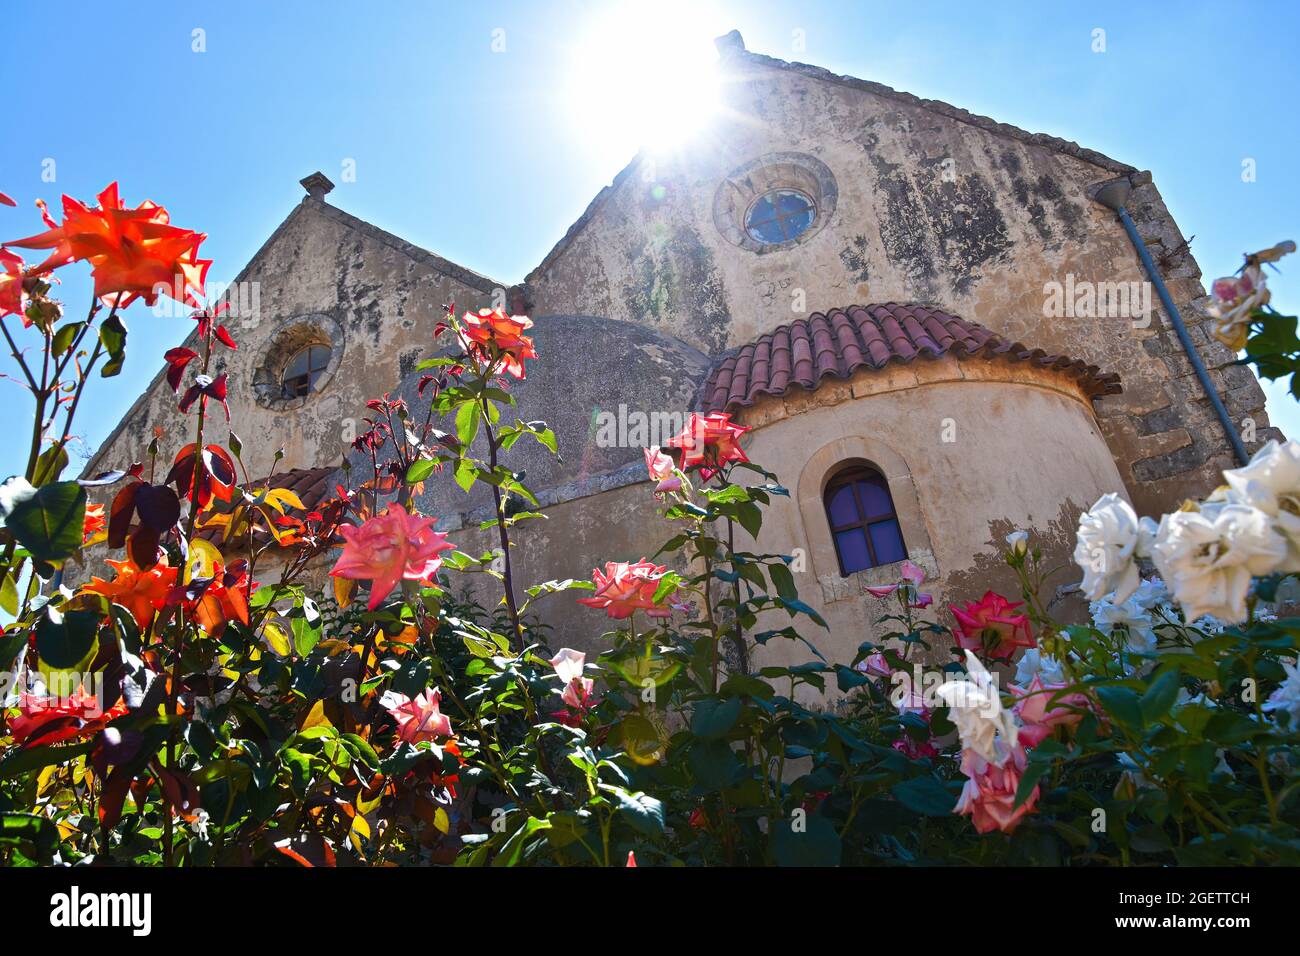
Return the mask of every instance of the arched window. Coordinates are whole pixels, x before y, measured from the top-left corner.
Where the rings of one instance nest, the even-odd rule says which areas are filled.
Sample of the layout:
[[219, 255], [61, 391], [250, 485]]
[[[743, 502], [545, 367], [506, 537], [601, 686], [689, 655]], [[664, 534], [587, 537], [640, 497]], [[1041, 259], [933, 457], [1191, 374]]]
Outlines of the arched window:
[[908, 556], [887, 482], [879, 472], [867, 466], [852, 466], [835, 475], [824, 492], [824, 504], [842, 576], [873, 567], [903, 560]]
[[321, 345], [313, 345], [296, 352], [286, 365], [282, 377], [282, 398], [294, 398], [304, 396], [311, 392], [317, 380], [329, 364], [331, 353], [330, 347]]

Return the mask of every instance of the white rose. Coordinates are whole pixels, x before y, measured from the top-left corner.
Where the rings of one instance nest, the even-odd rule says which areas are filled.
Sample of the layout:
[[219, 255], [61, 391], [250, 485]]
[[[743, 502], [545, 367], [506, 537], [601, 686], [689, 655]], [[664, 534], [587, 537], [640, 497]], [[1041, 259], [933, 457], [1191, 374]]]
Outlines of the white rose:
[[1040, 677], [1043, 683], [1059, 684], [1068, 683], [1061, 663], [1050, 655], [1044, 654], [1040, 648], [1035, 647], [1025, 650], [1018, 661], [1015, 679], [1018, 686], [1024, 687], [1031, 683], [1036, 676]]
[[585, 653], [568, 648], [562, 648], [550, 662], [563, 685], [567, 686], [574, 680], [582, 677], [585, 663]]
[[1011, 552], [1016, 555], [1022, 555], [1028, 552], [1028, 531], [1018, 530], [1007, 535], [1005, 539], [1007, 545]]
[[1156, 649], [1155, 621], [1148, 609], [1141, 604], [1140, 597], [1142, 588], [1120, 604], [1105, 599], [1089, 605], [1095, 627], [1109, 634], [1114, 628], [1121, 626], [1127, 628], [1125, 643], [1126, 649], [1139, 653], [1150, 653]]
[[1134, 558], [1141, 553], [1138, 546], [1142, 528], [1132, 507], [1116, 493], [1105, 494], [1080, 518], [1074, 560], [1085, 571], [1081, 587], [1084, 595], [1092, 602], [1114, 592], [1113, 601], [1125, 601], [1139, 586], [1140, 577]]
[[[1149, 611], [1169, 600], [1169, 592], [1163, 581], [1158, 576], [1143, 581], [1131, 599], [1137, 606]], [[1143, 518], [1144, 522], [1151, 520]]]
[[1189, 623], [1208, 614], [1233, 624], [1246, 618], [1246, 599], [1252, 577], [1272, 573], [1286, 556], [1286, 541], [1273, 528], [1268, 516], [1258, 509], [1241, 504], [1216, 504], [1197, 511], [1182, 511], [1164, 516], [1161, 520], [1153, 557], [1163, 579], [1168, 582]]
[[1262, 511], [1272, 519], [1276, 528], [1287, 540], [1288, 554], [1281, 571], [1300, 571], [1300, 442], [1292, 440], [1283, 444], [1272, 439], [1256, 452], [1247, 465], [1223, 473], [1235, 499]]
[[966, 649], [967, 676], [963, 679], [948, 681], [936, 688], [935, 693], [949, 707], [950, 716], [957, 728], [963, 748], [998, 766], [1003, 765], [1015, 747], [1018, 731], [1013, 712], [1003, 709], [994, 678], [970, 651]]
[[1290, 715], [1290, 730], [1300, 729], [1300, 663], [1281, 663], [1287, 675], [1286, 678], [1261, 706], [1263, 711], [1287, 711]]

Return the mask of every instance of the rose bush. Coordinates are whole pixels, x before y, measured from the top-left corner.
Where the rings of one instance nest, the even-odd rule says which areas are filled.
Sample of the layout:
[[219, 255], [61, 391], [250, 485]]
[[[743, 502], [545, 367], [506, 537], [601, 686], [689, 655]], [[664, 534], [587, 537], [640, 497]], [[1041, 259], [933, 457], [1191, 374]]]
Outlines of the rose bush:
[[[1296, 567], [1300, 445], [1269, 443], [1209, 498], [1158, 520], [1140, 519], [1119, 495], [1104, 496], [1080, 521], [1077, 551], [1091, 622], [1063, 625], [1049, 614], [1042, 552], [1027, 531], [1010, 534], [1004, 556], [1021, 590], [937, 609], [920, 566], [902, 561], [896, 583], [868, 589], [882, 611], [851, 661], [827, 661], [811, 638], [827, 625], [798, 595], [791, 556], [737, 548], [736, 525], [761, 542], [764, 507], [788, 491], [741, 447], [746, 430], [724, 414], [692, 415], [681, 435], [646, 451], [647, 479], [672, 533], [655, 556], [614, 555], [586, 581], [517, 582], [510, 543], [516, 527], [545, 517], [507, 458], [519, 440], [557, 450], [548, 426], [515, 418], [509, 384], [539, 360], [527, 318], [495, 310], [455, 314], [433, 330], [443, 353], [420, 364], [419, 408], [383, 395], [354, 445], [372, 466], [310, 511], [290, 492], [242, 479], [241, 442], [209, 410], [226, 402], [227, 379], [209, 374], [214, 350], [238, 348], [217, 303], [203, 303], [202, 234], [174, 226], [156, 203], [127, 208], [112, 185], [92, 208], [65, 196], [63, 221], [11, 246], [52, 250], [38, 266], [0, 249], [0, 323], [36, 406], [27, 470], [0, 487], [0, 605], [12, 620], [0, 638], [0, 665], [9, 672], [0, 740], [0, 857], [10, 866], [36, 863], [598, 865], [1300, 863], [1296, 771], [1300, 756], [1299, 621], [1266, 611]], [[157, 435], [145, 461], [81, 480], [63, 478], [75, 414], [94, 369], [117, 375], [126, 360], [123, 309], [165, 293], [196, 304], [195, 345], [166, 352], [167, 380], [194, 429], [172, 452]], [[491, 489], [493, 550], [473, 555], [415, 507], [428, 480]], [[1267, 375], [1294, 354], [1253, 273], [1216, 287], [1227, 325], [1247, 325], [1247, 351]], [[596, 654], [551, 645], [545, 609], [553, 601], [577, 601], [610, 624]], [[96, 290], [85, 320], [69, 319], [50, 295], [55, 269], [88, 265]], [[106, 570], [73, 588], [64, 573], [102, 543]], [[764, 664], [756, 650], [779, 640], [807, 652], [799, 665]], [[305, 584], [321, 566], [330, 569], [328, 594]]]

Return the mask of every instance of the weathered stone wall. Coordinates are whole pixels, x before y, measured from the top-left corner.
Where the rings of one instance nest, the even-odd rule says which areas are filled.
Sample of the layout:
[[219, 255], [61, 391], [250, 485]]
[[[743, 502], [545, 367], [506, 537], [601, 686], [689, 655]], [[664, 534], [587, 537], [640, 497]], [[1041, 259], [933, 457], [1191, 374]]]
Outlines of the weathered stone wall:
[[[447, 301], [469, 309], [490, 304], [496, 284], [402, 241], [320, 201], [304, 199], [236, 280], [259, 283], [259, 315], [230, 321], [239, 350], [215, 346], [213, 375], [228, 371], [231, 425], [242, 439], [244, 463], [253, 479], [271, 473], [277, 447], [286, 452], [276, 470], [341, 462], [353, 428], [364, 431], [365, 401], [392, 389], [418, 360], [434, 353], [433, 330]], [[86, 473], [123, 467], [143, 459], [155, 426], [164, 429], [159, 465], [165, 468], [182, 445], [193, 441], [194, 413], [184, 417], [177, 409], [177, 399], [159, 373], [87, 465]], [[270, 369], [278, 386], [278, 370], [298, 346], [311, 342], [310, 328], [332, 340], [333, 358], [328, 380], [306, 398], [287, 401], [260, 397], [254, 383]], [[227, 428], [219, 406], [209, 407], [207, 436], [225, 445]], [[128, 356], [128, 373], [141, 374], [152, 356]]]
[[[713, 131], [683, 154], [639, 157], [592, 206], [526, 282], [536, 313], [585, 311], [647, 324], [715, 355], [809, 312], [863, 302], [930, 302], [1034, 347], [1088, 361], [1120, 374], [1125, 393], [1102, 401], [1098, 411], [1125, 486], [1138, 508], [1151, 513], [1217, 484], [1217, 469], [1229, 463], [1229, 447], [1151, 290], [1153, 313], [1146, 328], [1129, 317], [1044, 317], [1047, 283], [1143, 282], [1146, 277], [1125, 233], [1110, 211], [1089, 199], [1090, 187], [1119, 175], [1131, 175], [1136, 187], [1130, 208], [1236, 417], [1255, 421], [1258, 443], [1269, 437], [1263, 395], [1248, 369], [1224, 367], [1231, 357], [1208, 339], [1202, 321], [1200, 273], [1148, 175], [1063, 141], [1030, 134], [879, 86], [734, 50], [725, 59], [727, 104]], [[834, 212], [807, 241], [761, 253], [738, 245], [718, 228], [714, 213], [729, 176], [770, 154], [812, 156], [835, 178]]]

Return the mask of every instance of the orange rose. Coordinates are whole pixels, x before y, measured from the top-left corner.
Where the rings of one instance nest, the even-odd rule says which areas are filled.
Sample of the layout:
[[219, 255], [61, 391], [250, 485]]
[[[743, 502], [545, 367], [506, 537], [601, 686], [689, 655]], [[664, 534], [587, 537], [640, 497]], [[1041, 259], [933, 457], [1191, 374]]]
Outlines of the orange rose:
[[67, 194], [63, 198], [64, 221], [59, 225], [45, 213], [48, 231], [6, 244], [23, 248], [52, 249], [49, 257], [34, 271], [43, 273], [81, 259], [91, 264], [95, 295], [123, 308], [139, 297], [152, 306], [160, 293], [197, 305], [211, 260], [198, 259], [199, 247], [207, 235], [171, 225], [167, 210], [148, 200], [131, 210], [119, 199], [117, 183], [112, 183], [98, 195], [100, 205], [92, 210]]
[[525, 316], [509, 316], [502, 309], [484, 309], [476, 313], [466, 312], [462, 319], [460, 331], [466, 349], [478, 359], [488, 365], [492, 373], [507, 373], [522, 380], [525, 376], [523, 360], [536, 358], [532, 340], [521, 333], [532, 327], [532, 320]]
[[84, 586], [84, 590], [108, 597], [112, 602], [130, 611], [141, 631], [146, 631], [152, 622], [156, 611], [164, 606], [169, 593], [175, 584], [178, 569], [167, 566], [165, 556], [160, 562], [145, 572], [128, 560], [119, 561], [109, 560], [105, 562], [116, 572], [112, 582], [96, 577]]
[[749, 460], [738, 444], [738, 437], [751, 429], [733, 423], [727, 413], [716, 412], [706, 415], [691, 413], [685, 429], [678, 435], [666, 441], [663, 447], [679, 450], [682, 456], [681, 465], [682, 470], [699, 467], [702, 480], [706, 482], [725, 465], [732, 462], [745, 462]]

